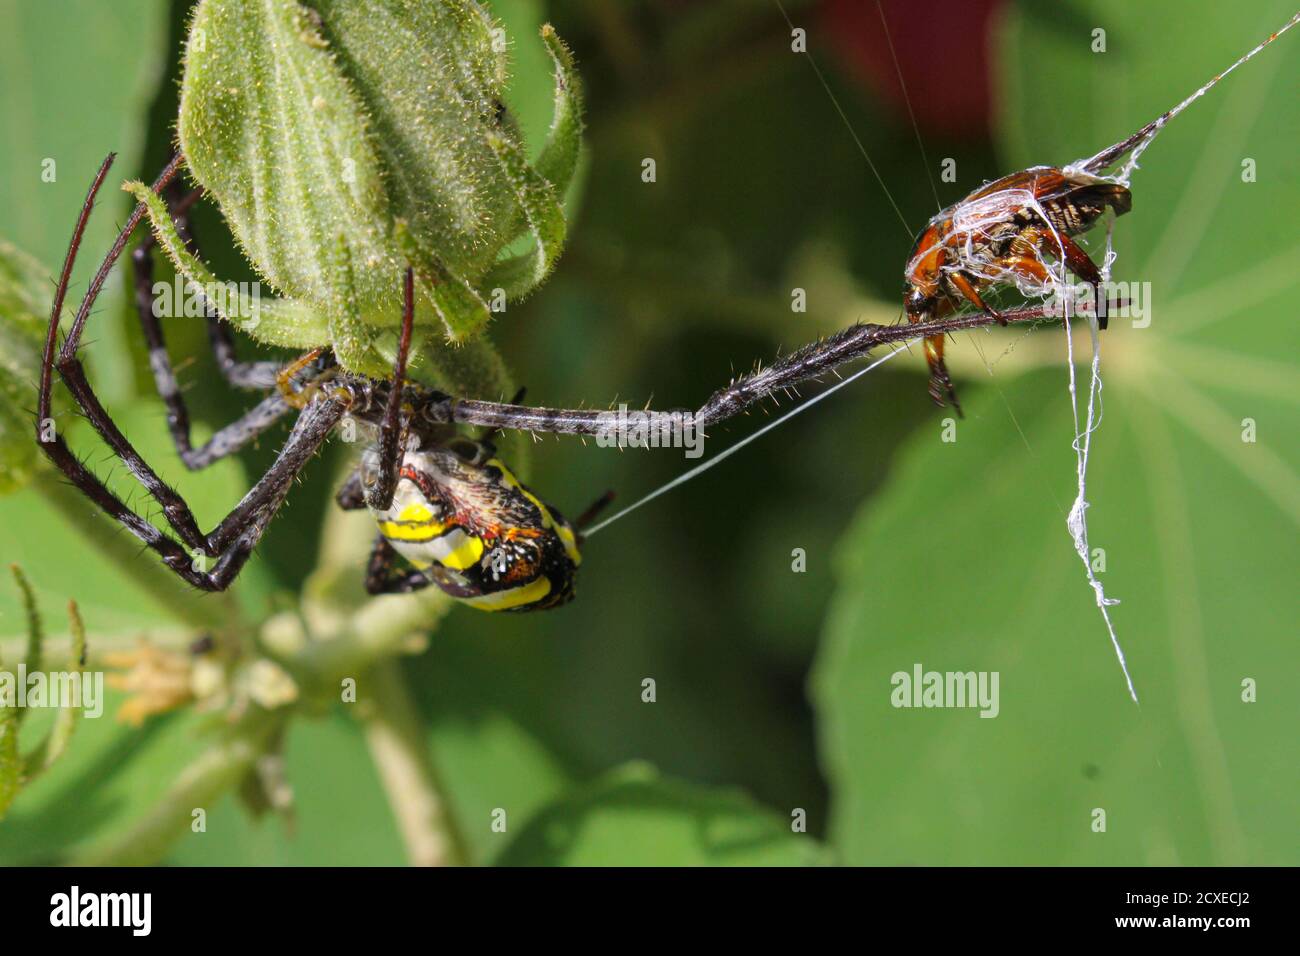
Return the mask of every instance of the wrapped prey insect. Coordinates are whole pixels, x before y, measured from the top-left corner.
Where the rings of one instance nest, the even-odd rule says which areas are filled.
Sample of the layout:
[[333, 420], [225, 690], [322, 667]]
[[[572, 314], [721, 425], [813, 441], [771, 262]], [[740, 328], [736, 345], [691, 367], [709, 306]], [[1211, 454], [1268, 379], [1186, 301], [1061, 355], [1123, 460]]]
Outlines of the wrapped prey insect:
[[[1118, 217], [1133, 208], [1127, 181], [1139, 155], [1165, 125], [1190, 104], [1300, 20], [1300, 14], [1178, 104], [1130, 136], [1092, 156], [1063, 167], [1039, 166], [1016, 172], [986, 184], [934, 216], [919, 233], [904, 269], [904, 308], [909, 324], [941, 321], [967, 305], [1000, 319], [999, 313], [988, 306], [983, 294], [997, 284], [1012, 283], [1042, 291], [1051, 285], [1049, 259], [1057, 261], [1093, 289], [1099, 329], [1108, 327], [1104, 297], [1100, 290], [1102, 270], [1074, 239], [1093, 228], [1109, 208]], [[924, 353], [930, 373], [929, 393], [937, 405], [950, 404], [960, 413], [956, 392], [944, 362], [943, 334], [924, 338]], [[1126, 156], [1132, 157], [1118, 176], [1108, 176], [1104, 173]]]
[[[1022, 277], [1046, 287], [1050, 281], [1045, 255], [1062, 259], [1070, 271], [1098, 291], [1102, 280], [1101, 271], [1073, 237], [1089, 230], [1109, 207], [1119, 216], [1132, 208], [1129, 188], [1079, 170], [1068, 171], [1052, 167], [1035, 167], [1000, 178], [934, 216], [918, 236], [906, 268], [905, 307], [908, 321], [913, 324], [945, 319], [967, 303], [1000, 319], [999, 313], [986, 304], [980, 292], [996, 282]], [[930, 372], [929, 394], [939, 406], [949, 403], [960, 412], [960, 406], [943, 358], [944, 335], [924, 339], [924, 352]], [[1103, 298], [1096, 296], [1100, 328], [1106, 328]]]

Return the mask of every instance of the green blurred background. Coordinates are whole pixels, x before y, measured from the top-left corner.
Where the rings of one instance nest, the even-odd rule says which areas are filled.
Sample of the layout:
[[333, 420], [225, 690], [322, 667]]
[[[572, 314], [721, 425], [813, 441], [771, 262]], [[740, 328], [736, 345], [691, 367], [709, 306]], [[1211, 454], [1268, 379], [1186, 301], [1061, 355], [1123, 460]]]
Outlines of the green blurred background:
[[[1094, 440], [1089, 496], [1092, 545], [1106, 549], [1105, 585], [1143, 704], [1132, 704], [1064, 522], [1075, 485], [1064, 339], [1059, 331], [991, 330], [957, 336], [949, 350], [967, 414], [947, 443], [917, 354], [888, 364], [691, 483], [592, 538], [574, 604], [554, 613], [506, 617], [455, 608], [403, 670], [427, 724], [427, 743], [477, 863], [1299, 864], [1295, 582], [1300, 496], [1295, 369], [1300, 137], [1295, 101], [1300, 35], [1288, 35], [1174, 122], [1142, 157], [1131, 213], [1115, 225], [1116, 277], [1152, 283], [1151, 327], [1116, 321], [1103, 337], [1105, 420]], [[536, 144], [549, 121], [550, 73], [535, 29], [549, 19], [574, 49], [589, 95], [589, 152], [566, 251], [546, 289], [498, 318], [491, 333], [534, 403], [697, 405], [735, 372], [859, 319], [894, 321], [912, 234], [936, 210], [1012, 169], [1073, 161], [1125, 136], [1221, 70], [1293, 14], [1288, 2], [897, 2], [717, 0], [497, 0], [516, 62], [511, 104]], [[110, 149], [121, 153], [112, 179], [152, 175], [169, 156], [186, 1], [0, 0], [0, 233], [56, 269], [93, 169]], [[297, 821], [251, 820], [230, 795], [168, 855], [172, 864], [394, 864], [405, 854], [361, 731], [343, 708], [294, 723], [286, 748]], [[200, 718], [177, 713], [132, 729], [108, 718], [84, 722], [66, 759], [21, 795], [0, 827], [0, 862], [47, 861], [141, 815], [205, 744]], [[0, 559], [25, 566], [55, 632], [69, 596], [80, 601], [95, 646], [176, 634], [178, 623], [116, 563], [87, 550], [48, 480], [0, 502]], [[272, 457], [276, 441], [202, 475], [187, 474], [170, 448], [119, 276], [92, 327], [93, 375], [128, 434], [210, 523], [225, 513]], [[338, 443], [309, 469], [240, 585], [239, 601], [256, 616], [284, 604], [310, 570], [347, 446]], [[689, 466], [677, 452], [616, 451], [548, 438], [531, 452], [530, 485], [570, 514], [611, 486], [626, 504]], [[925, 669], [1001, 672], [1001, 714], [891, 708], [891, 673]], [[248, 399], [224, 390], [195, 328], [170, 334], [196, 418], [207, 427], [231, 419]], [[197, 223], [217, 275], [247, 276], [212, 208]], [[106, 190], [85, 248], [104, 249], [129, 205]], [[0, 585], [0, 649], [22, 646], [16, 593]], [[713, 455], [766, 420], [761, 414], [715, 429], [705, 451]], [[112, 466], [84, 428], [71, 438], [106, 473]], [[789, 14], [830, 87], [791, 46]], [[491, 832], [490, 813], [508, 807], [510, 833]], [[641, 182], [642, 158], [657, 159], [657, 183]], [[793, 288], [807, 290], [807, 313], [790, 310]], [[789, 832], [794, 810], [806, 811], [808, 834]], [[40, 180], [45, 157], [57, 159], [57, 182]], [[1092, 832], [1093, 808], [1107, 810], [1107, 832]], [[792, 549], [805, 549], [807, 572], [791, 572]], [[641, 702], [645, 677], [656, 680], [657, 702]], [[1244, 679], [1258, 682], [1258, 701], [1242, 702]]]

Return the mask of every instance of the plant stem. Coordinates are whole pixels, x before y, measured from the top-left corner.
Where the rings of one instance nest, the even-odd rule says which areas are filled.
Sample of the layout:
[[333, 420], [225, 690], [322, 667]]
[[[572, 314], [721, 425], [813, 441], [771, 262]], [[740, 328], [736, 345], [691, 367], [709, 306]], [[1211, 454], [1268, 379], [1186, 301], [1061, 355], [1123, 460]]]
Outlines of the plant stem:
[[368, 674], [363, 720], [368, 745], [402, 835], [410, 864], [418, 866], [466, 865], [468, 858], [464, 840], [453, 820], [428, 749], [425, 731], [396, 661], [390, 659], [378, 663]]
[[136, 866], [157, 864], [192, 825], [194, 809], [209, 810], [227, 790], [237, 785], [252, 768], [282, 723], [285, 712], [258, 710], [252, 713], [225, 739], [207, 750], [185, 769], [165, 795], [124, 832], [74, 855], [72, 864], [88, 866]]

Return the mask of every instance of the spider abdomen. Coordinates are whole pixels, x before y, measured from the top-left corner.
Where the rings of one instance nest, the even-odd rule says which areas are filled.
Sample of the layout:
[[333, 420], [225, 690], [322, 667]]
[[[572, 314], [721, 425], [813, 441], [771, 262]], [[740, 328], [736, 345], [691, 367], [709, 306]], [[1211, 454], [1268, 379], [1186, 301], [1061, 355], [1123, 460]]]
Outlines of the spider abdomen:
[[573, 576], [581, 560], [575, 533], [567, 521], [519, 482], [487, 443], [459, 440], [451, 446], [406, 452], [391, 507], [382, 511], [371, 509], [381, 534], [394, 550], [444, 592], [466, 604], [481, 609], [523, 611], [550, 608], [573, 599]]

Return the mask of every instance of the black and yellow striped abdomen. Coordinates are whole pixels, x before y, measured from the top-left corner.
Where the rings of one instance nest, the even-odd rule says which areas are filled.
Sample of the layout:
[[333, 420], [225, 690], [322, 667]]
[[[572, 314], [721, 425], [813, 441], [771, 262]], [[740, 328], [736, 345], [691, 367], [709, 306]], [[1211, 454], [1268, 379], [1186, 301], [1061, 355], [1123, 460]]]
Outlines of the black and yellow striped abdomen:
[[581, 560], [576, 535], [566, 520], [525, 487], [499, 459], [489, 457], [480, 463], [441, 448], [430, 452], [407, 452], [392, 507], [374, 514], [380, 533], [396, 551], [442, 590], [467, 605], [490, 611], [523, 611], [551, 608], [573, 598], [573, 579]]

